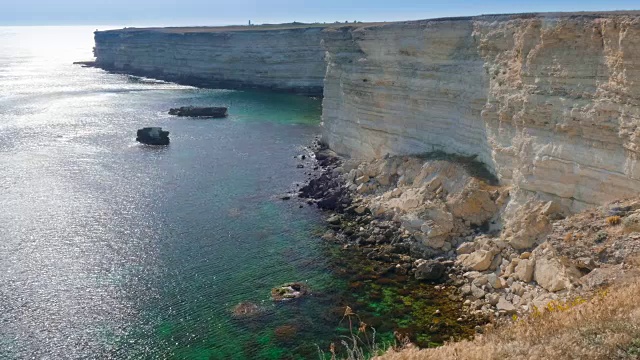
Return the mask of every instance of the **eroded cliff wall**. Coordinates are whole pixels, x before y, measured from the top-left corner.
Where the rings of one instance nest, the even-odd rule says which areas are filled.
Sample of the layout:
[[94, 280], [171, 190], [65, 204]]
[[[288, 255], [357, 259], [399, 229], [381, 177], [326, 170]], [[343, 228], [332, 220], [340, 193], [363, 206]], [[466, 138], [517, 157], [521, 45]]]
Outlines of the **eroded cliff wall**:
[[130, 74], [141, 75], [195, 86], [234, 89], [256, 88], [290, 92], [308, 95], [322, 95], [323, 81], [325, 71], [324, 50], [321, 46], [322, 27], [267, 30], [224, 31], [219, 28], [157, 29], [127, 29], [95, 32], [95, 52], [97, 66], [108, 70], [123, 71]]
[[504, 184], [512, 185], [517, 191], [547, 200], [556, 200], [573, 210], [637, 194], [640, 190], [640, 169], [638, 165], [640, 110], [640, 16], [636, 13], [609, 13], [605, 14], [559, 14], [496, 16], [397, 23], [385, 25], [325, 30], [324, 43], [328, 65], [325, 81], [323, 120], [325, 127], [324, 140], [337, 152], [359, 158], [369, 159], [391, 154], [418, 154], [437, 150], [464, 155], [477, 155]]

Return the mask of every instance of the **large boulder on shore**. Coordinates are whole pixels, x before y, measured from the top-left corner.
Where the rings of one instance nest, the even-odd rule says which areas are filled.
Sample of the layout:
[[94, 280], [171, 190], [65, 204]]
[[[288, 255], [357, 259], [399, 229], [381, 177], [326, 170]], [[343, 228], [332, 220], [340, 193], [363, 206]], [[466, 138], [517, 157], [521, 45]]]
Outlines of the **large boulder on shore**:
[[446, 272], [446, 266], [442, 263], [438, 261], [434, 260], [425, 260], [421, 259], [416, 261], [415, 279], [436, 282], [442, 280]]
[[570, 287], [582, 276], [579, 270], [565, 258], [559, 256], [549, 249], [543, 249], [539, 248], [534, 251], [535, 263], [535, 268], [533, 278], [539, 285], [548, 291], [553, 292], [561, 291]]
[[228, 109], [225, 107], [201, 107], [188, 106], [184, 107], [176, 108], [172, 108], [168, 111], [170, 115], [175, 115], [181, 117], [197, 117], [218, 118], [222, 118], [228, 116]]
[[494, 251], [482, 250], [477, 250], [470, 254], [466, 254], [458, 256], [458, 261], [462, 266], [471, 270], [478, 271], [484, 271], [490, 268], [493, 259], [495, 255]]

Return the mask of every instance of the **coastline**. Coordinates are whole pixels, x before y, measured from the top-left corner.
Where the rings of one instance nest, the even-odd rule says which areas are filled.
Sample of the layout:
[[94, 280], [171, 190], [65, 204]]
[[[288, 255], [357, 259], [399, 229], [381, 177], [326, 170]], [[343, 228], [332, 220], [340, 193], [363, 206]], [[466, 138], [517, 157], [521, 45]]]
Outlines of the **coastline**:
[[[226, 31], [222, 29], [125, 29], [99, 35], [121, 38], [104, 46], [106, 58], [101, 67], [206, 87], [261, 88], [271, 91], [323, 93], [324, 138], [333, 150], [354, 158], [340, 157], [319, 142], [310, 157], [320, 173], [301, 189], [301, 198], [328, 213], [324, 240], [342, 249], [336, 259], [348, 258], [365, 265], [357, 270], [346, 260], [336, 267], [357, 278], [353, 290], [373, 288], [366, 296], [389, 304], [389, 289], [399, 289], [404, 295], [395, 299], [409, 308], [425, 293], [442, 295], [454, 308], [440, 322], [441, 310], [429, 307], [411, 315], [422, 324], [405, 326], [421, 347], [432, 343], [414, 334], [429, 333], [436, 322], [468, 335], [485, 330], [471, 324], [510, 324], [517, 318], [532, 316], [551, 306], [571, 304], [576, 299], [589, 299], [635, 269], [635, 259], [640, 206], [633, 198], [639, 185], [635, 168], [637, 144], [632, 129], [637, 121], [637, 93], [634, 33], [639, 34], [638, 11], [568, 13], [508, 14], [334, 27], [318, 35], [318, 28]], [[253, 59], [243, 58], [256, 72], [247, 78], [240, 72], [237, 80], [206, 80], [180, 72], [184, 63], [193, 74], [213, 74], [200, 53], [214, 54], [221, 64], [231, 63], [224, 52], [201, 46], [204, 37], [234, 38], [240, 49], [249, 42], [245, 34], [257, 35], [266, 49], [276, 39], [264, 37], [282, 30], [282, 37], [309, 32], [321, 37], [327, 63], [323, 86], [294, 86], [286, 76], [263, 77], [266, 65], [292, 66], [312, 52], [318, 57], [319, 49], [294, 45], [296, 61], [289, 63], [270, 52], [261, 52]], [[114, 50], [119, 40], [135, 51], [144, 37], [158, 38], [156, 47], [132, 56]], [[165, 64], [153, 54], [157, 51], [175, 51], [181, 58]], [[192, 40], [187, 48], [174, 48], [185, 39]], [[401, 319], [407, 312], [388, 311]], [[263, 85], [265, 79], [281, 85]], [[313, 82], [321, 78], [317, 67]], [[578, 67], [575, 58], [585, 58]]]

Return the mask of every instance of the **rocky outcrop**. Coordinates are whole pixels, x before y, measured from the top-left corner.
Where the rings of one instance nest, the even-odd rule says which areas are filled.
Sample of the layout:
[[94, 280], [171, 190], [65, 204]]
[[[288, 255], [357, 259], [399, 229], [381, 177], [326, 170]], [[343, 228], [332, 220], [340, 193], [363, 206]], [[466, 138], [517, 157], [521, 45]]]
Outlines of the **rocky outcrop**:
[[201, 107], [188, 106], [184, 107], [176, 108], [171, 108], [168, 113], [171, 115], [175, 115], [179, 117], [192, 117], [215, 118], [222, 118], [228, 116], [228, 108], [224, 107]]
[[169, 145], [170, 141], [168, 131], [163, 131], [161, 127], [147, 127], [137, 130], [137, 134], [136, 141], [146, 145]]
[[638, 165], [640, 109], [640, 15], [636, 13], [579, 14], [532, 14], [432, 20], [369, 26], [353, 29], [327, 29], [324, 41], [328, 65], [325, 83], [323, 115], [325, 140], [336, 152], [356, 158], [381, 158], [386, 154], [397, 155], [425, 153], [440, 150], [448, 153], [477, 156], [503, 184], [512, 186], [514, 196], [535, 197], [543, 202], [554, 201], [566, 209], [574, 211], [635, 194], [640, 190], [640, 173]]
[[321, 95], [325, 71], [324, 52], [321, 46], [322, 27], [310, 27], [262, 29], [235, 31], [222, 28], [178, 28], [126, 29], [96, 32], [94, 53], [96, 58], [95, 65], [108, 70], [149, 77], [200, 87], [239, 89], [255, 88], [290, 92], [308, 95]]
[[308, 294], [309, 290], [308, 286], [304, 283], [300, 282], [295, 282], [291, 283], [287, 283], [280, 286], [276, 287], [271, 290], [271, 296], [274, 301], [286, 301], [299, 298]]

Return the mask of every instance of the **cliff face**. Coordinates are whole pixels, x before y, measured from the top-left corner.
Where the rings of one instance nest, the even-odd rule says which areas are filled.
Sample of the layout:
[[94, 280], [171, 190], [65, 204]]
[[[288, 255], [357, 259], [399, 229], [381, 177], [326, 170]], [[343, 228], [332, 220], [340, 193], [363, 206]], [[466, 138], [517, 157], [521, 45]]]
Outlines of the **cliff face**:
[[324, 140], [339, 153], [366, 159], [398, 154], [424, 153], [436, 150], [465, 155], [477, 155], [504, 184], [511, 185], [522, 194], [533, 195], [544, 200], [556, 200], [573, 210], [637, 194], [640, 189], [640, 169], [638, 165], [640, 110], [640, 14], [610, 14], [502, 16], [412, 22], [348, 29], [326, 29], [324, 43], [328, 65], [325, 81], [323, 121], [325, 125]]
[[321, 46], [322, 28], [309, 28], [243, 31], [208, 31], [205, 27], [200, 31], [184, 31], [169, 29], [129, 29], [95, 32], [95, 47], [96, 65], [107, 70], [122, 71], [131, 74], [147, 76], [193, 86], [236, 89], [257, 88], [291, 92], [307, 95], [321, 95], [325, 70], [324, 51]]

